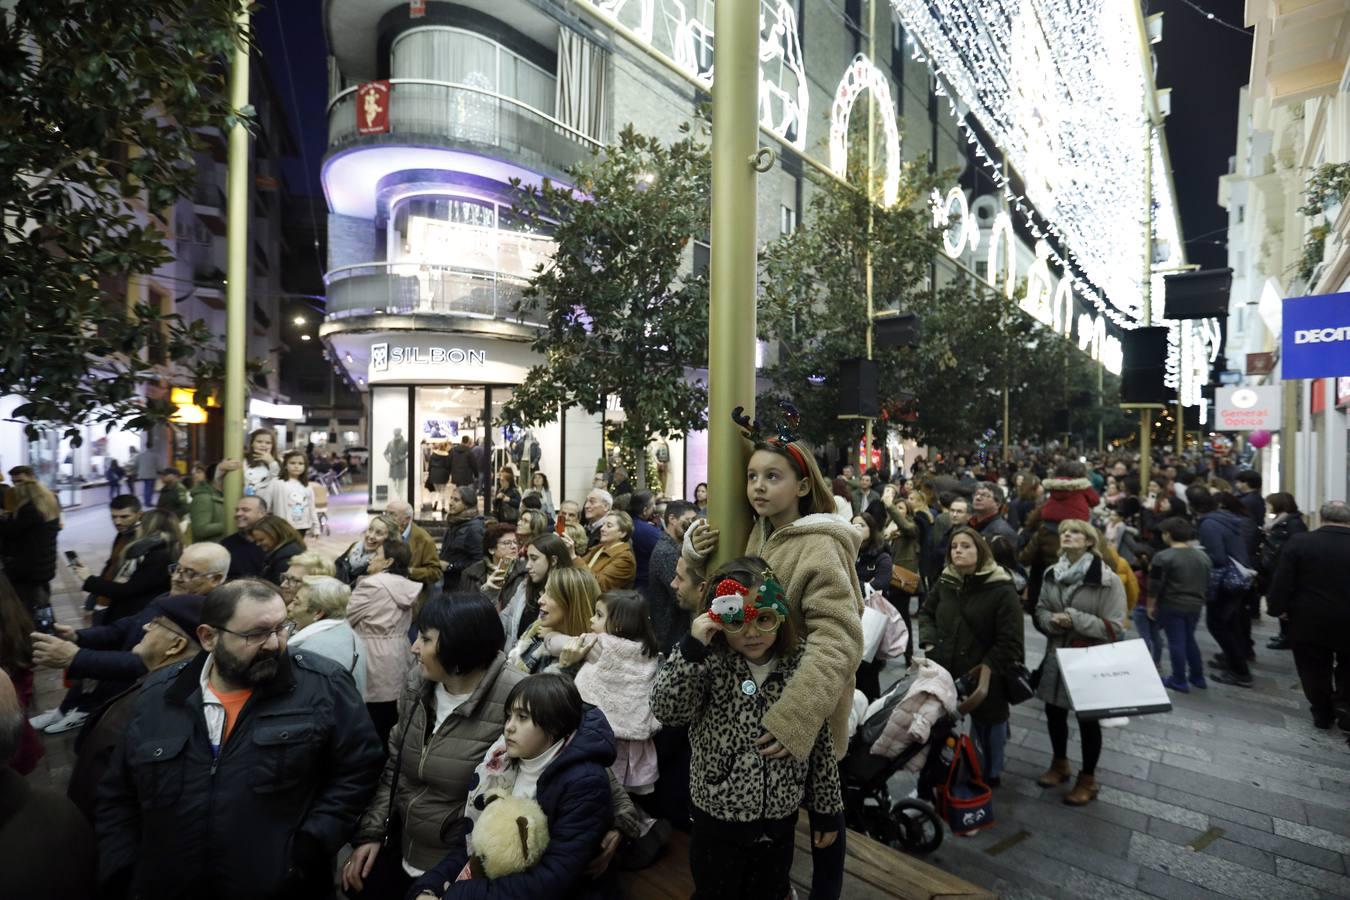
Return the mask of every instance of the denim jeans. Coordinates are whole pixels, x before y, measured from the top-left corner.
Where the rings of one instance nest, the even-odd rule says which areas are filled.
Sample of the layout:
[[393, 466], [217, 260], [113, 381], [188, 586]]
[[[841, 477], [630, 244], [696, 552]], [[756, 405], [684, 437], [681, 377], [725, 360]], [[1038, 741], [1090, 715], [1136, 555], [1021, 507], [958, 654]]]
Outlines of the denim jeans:
[[[1160, 663], [1163, 649], [1163, 632], [1160, 619], [1156, 621], [1149, 618], [1144, 604], [1140, 603], [1134, 609], [1131, 614], [1133, 624], [1140, 637], [1145, 643], [1156, 666]], [[1168, 640], [1170, 644], [1170, 635]]]
[[1005, 762], [1005, 749], [1010, 733], [1010, 722], [1006, 721], [992, 724], [985, 724], [972, 719], [970, 730], [976, 749], [984, 778], [999, 778]]
[[1171, 677], [1176, 681], [1181, 683], [1203, 677], [1204, 673], [1202, 655], [1195, 637], [1195, 633], [1200, 617], [1199, 611], [1186, 612], [1165, 608], [1158, 608], [1158, 625], [1166, 632], [1171, 658]]

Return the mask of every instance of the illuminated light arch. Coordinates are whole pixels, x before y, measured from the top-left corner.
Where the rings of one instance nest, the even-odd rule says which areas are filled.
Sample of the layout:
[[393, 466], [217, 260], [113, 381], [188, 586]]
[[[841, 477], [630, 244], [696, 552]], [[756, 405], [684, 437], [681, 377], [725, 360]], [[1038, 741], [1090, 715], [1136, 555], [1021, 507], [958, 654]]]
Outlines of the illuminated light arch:
[[[1053, 314], [1051, 304], [1052, 283], [1048, 260], [1050, 251], [1049, 245], [1044, 241], [1038, 241], [1035, 248], [1036, 258], [1028, 270], [1025, 297], [1019, 302], [1022, 308], [1043, 324], [1053, 327]], [[990, 272], [994, 271], [991, 257]]]
[[[791, 143], [799, 150], [804, 150], [809, 102], [809, 92], [798, 34], [797, 18], [793, 6], [783, 0], [778, 0], [773, 6], [772, 16], [768, 15], [766, 2], [760, 2], [760, 124]], [[782, 87], [785, 72], [795, 81], [795, 92]], [[775, 63], [779, 64], [776, 81], [765, 71]]]
[[[636, 4], [639, 8], [639, 22], [631, 29], [646, 42], [650, 43], [653, 39], [656, 0], [636, 0]], [[592, 0], [595, 6], [609, 15], [617, 21], [630, 0]]]
[[[949, 257], [955, 259], [960, 257], [967, 247], [974, 253], [979, 247], [979, 228], [971, 221], [969, 204], [963, 191], [958, 185], [949, 190], [945, 198], [934, 188], [931, 196], [934, 228], [944, 229], [942, 238], [944, 250]], [[960, 218], [958, 223], [952, 224], [953, 214]], [[958, 236], [953, 239], [953, 232]]]
[[1014, 294], [1016, 275], [1016, 248], [1012, 221], [1007, 211], [999, 211], [990, 230], [987, 261], [988, 277], [992, 284], [998, 284], [1000, 242], [1003, 249], [1003, 267], [1004, 271], [1003, 288], [1006, 298], [1011, 299]]
[[846, 175], [848, 150], [848, 127], [850, 115], [855, 102], [864, 90], [869, 90], [881, 112], [885, 139], [886, 162], [883, 186], [883, 206], [892, 206], [897, 199], [900, 171], [900, 139], [887, 79], [865, 56], [857, 54], [839, 83], [832, 105], [829, 145], [830, 169], [841, 178]]
[[1066, 274], [1057, 285], [1052, 303], [1052, 329], [1066, 336], [1070, 334], [1072, 329], [1073, 289], [1071, 280]]

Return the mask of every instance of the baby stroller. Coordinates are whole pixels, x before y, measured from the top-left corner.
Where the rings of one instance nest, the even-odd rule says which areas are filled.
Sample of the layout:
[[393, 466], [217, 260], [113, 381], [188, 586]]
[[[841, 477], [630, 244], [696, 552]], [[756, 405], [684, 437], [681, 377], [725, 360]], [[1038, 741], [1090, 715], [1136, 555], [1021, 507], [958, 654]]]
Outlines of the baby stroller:
[[[946, 780], [951, 759], [951, 749], [963, 718], [984, 701], [991, 673], [987, 666], [981, 665], [956, 681], [959, 703], [957, 716], [943, 716], [932, 727], [926, 741], [909, 746], [895, 758], [873, 754], [871, 749], [891, 713], [895, 702], [886, 702], [864, 722], [850, 741], [848, 753], [839, 764], [847, 826], [891, 847], [922, 855], [936, 851], [944, 838], [943, 821], [933, 805], [933, 788]], [[929, 752], [918, 777], [917, 797], [906, 797], [892, 803], [887, 784], [890, 778], [926, 748]], [[885, 697], [896, 702], [904, 697], [914, 676], [911, 672], [901, 679]]]

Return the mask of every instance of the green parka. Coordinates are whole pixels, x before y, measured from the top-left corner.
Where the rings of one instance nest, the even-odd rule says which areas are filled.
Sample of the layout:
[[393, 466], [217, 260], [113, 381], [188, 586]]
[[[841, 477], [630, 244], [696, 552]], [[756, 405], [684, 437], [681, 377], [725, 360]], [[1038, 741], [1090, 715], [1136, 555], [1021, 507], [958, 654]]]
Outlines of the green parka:
[[990, 686], [985, 701], [972, 712], [972, 718], [986, 724], [996, 724], [1008, 720], [1010, 712], [1004, 689], [1004, 679], [1012, 665], [1024, 661], [1024, 627], [1022, 606], [1009, 574], [1001, 567], [991, 562], [979, 571], [963, 577], [948, 565], [927, 595], [917, 618], [921, 639], [928, 659], [946, 668], [955, 680], [983, 662], [991, 668]]

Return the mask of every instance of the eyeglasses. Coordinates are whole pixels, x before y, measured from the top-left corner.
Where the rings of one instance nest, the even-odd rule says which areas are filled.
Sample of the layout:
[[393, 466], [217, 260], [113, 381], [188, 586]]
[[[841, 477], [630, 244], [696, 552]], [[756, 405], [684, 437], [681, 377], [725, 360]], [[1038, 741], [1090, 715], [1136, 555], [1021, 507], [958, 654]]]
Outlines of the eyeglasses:
[[723, 622], [724, 631], [734, 634], [738, 634], [746, 627], [752, 624], [759, 631], [763, 633], [771, 633], [777, 630], [782, 623], [782, 618], [774, 609], [766, 608], [754, 611], [753, 615], [748, 615], [742, 623], [731, 623]]
[[295, 621], [286, 621], [275, 628], [243, 633], [231, 630], [222, 626], [213, 626], [218, 630], [238, 637], [250, 645], [260, 645], [266, 642], [268, 638], [274, 635], [280, 640], [284, 640], [294, 633], [297, 627]]
[[162, 628], [168, 631], [177, 637], [187, 640], [190, 638], [178, 629], [161, 621], [157, 618], [146, 623], [147, 627], [152, 626]]
[[167, 566], [167, 570], [172, 577], [177, 576], [186, 580], [190, 580], [202, 577], [218, 577], [221, 573], [198, 572], [192, 569], [177, 563], [171, 563]]
[[296, 576], [287, 574], [283, 574], [280, 586], [284, 588], [287, 587], [297, 587], [304, 585], [304, 576]]

